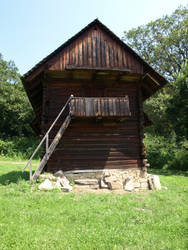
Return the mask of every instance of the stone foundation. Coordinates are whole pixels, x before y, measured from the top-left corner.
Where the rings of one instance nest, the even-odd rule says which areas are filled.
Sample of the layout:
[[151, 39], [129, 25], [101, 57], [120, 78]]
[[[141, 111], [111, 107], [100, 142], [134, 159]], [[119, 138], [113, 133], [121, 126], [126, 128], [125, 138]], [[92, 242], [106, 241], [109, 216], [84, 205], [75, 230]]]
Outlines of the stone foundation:
[[[73, 191], [77, 188], [93, 189], [97, 189], [102, 191], [102, 189], [111, 190], [139, 191], [151, 189], [152, 190], [160, 190], [161, 188], [160, 181], [158, 176], [152, 176], [147, 173], [146, 169], [137, 169], [119, 170], [116, 169], [112, 170], [84, 170], [70, 171], [64, 172], [61, 170], [57, 172], [53, 175], [48, 173], [40, 175], [40, 179], [43, 179], [43, 182], [38, 186], [39, 190], [50, 190], [55, 188], [62, 189], [62, 191], [67, 192]], [[72, 184], [75, 183], [72, 188]]]
[[[150, 189], [155, 190], [161, 189], [160, 184], [160, 182], [158, 176], [152, 176], [149, 174], [147, 174], [147, 169], [145, 168], [143, 169], [138, 169], [116, 170], [118, 169], [110, 170], [82, 170], [68, 171], [64, 172], [64, 174], [70, 182], [73, 182], [80, 187], [84, 187], [96, 189], [100, 188], [103, 189], [109, 189], [113, 190], [120, 189], [127, 191], [135, 191], [146, 190]], [[156, 179], [159, 184], [157, 188], [156, 185], [155, 186]]]

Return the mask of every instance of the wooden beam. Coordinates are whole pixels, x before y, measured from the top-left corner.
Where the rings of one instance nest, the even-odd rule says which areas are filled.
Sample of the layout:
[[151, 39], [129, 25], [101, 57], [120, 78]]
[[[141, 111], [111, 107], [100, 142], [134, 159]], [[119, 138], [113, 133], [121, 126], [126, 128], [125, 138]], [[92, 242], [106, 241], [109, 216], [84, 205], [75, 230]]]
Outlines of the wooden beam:
[[142, 80], [146, 77], [148, 76], [157, 86], [161, 86], [157, 80], [152, 77], [149, 73], [147, 73], [143, 76]]
[[69, 114], [60, 128], [58, 132], [52, 142], [48, 150], [48, 153], [46, 153], [41, 161], [39, 166], [35, 172], [32, 178], [32, 180], [36, 180], [39, 176], [46, 164], [48, 160], [54, 151], [59, 142], [63, 135], [71, 120], [71, 116]]

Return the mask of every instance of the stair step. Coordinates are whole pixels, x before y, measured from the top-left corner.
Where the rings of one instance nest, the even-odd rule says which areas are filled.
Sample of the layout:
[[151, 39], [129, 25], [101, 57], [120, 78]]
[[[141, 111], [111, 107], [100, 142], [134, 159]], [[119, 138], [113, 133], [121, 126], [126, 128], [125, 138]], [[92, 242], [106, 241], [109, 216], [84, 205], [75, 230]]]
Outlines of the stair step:
[[75, 184], [80, 185], [98, 185], [98, 180], [96, 179], [76, 179], [78, 180], [74, 180]]

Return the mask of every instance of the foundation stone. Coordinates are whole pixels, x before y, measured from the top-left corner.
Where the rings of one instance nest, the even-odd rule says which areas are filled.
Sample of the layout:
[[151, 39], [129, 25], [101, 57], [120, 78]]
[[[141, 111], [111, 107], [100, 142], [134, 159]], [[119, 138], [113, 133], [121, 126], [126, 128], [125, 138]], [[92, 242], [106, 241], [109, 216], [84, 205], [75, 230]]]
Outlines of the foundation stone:
[[[46, 179], [41, 185], [40, 183], [39, 189], [50, 189], [57, 188], [61, 189], [65, 192], [72, 191], [73, 188], [70, 183], [74, 183], [76, 188], [77, 187], [81, 188], [98, 189], [123, 190], [131, 192], [132, 191], [147, 190], [151, 189], [152, 190], [160, 190], [161, 188], [160, 181], [158, 176], [153, 176], [147, 173], [147, 168], [141, 169], [135, 169], [119, 170], [115, 169], [107, 170], [104, 169], [100, 170], [82, 170], [68, 171], [64, 172], [61, 170], [55, 173], [54, 175], [50, 174], [42, 174], [39, 178]], [[47, 184], [48, 187], [43, 187]]]

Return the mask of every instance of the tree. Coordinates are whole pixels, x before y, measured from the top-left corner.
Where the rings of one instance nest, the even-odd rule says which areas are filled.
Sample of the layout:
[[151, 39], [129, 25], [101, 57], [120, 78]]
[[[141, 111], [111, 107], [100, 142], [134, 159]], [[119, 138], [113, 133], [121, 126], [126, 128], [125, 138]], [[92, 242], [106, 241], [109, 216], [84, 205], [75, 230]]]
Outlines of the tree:
[[169, 100], [169, 104], [167, 110], [167, 118], [171, 121], [172, 127], [177, 135], [178, 135], [178, 137], [184, 140], [188, 137], [188, 64], [187, 62], [182, 65], [181, 69], [176, 78], [176, 82], [173, 86], [174, 93], [172, 97]]
[[20, 78], [18, 71], [13, 61], [6, 62], [0, 53], [0, 122], [0, 137], [5, 138], [15, 136], [27, 136], [33, 134], [29, 124], [32, 118], [32, 109], [23, 87]]
[[174, 76], [181, 70], [181, 65], [185, 62], [188, 57], [188, 7], [179, 7], [169, 16], [167, 15], [162, 18], [158, 19], [147, 24], [136, 28], [124, 33], [123, 40], [131, 47], [136, 50], [138, 54], [152, 66], [160, 73], [164, 75], [170, 81], [174, 80]]
[[[169, 80], [169, 84], [168, 84], [145, 102], [144, 107], [145, 110], [153, 121], [155, 125], [153, 128], [149, 128], [150, 132], [152, 131], [155, 133], [169, 137], [178, 137], [186, 132], [184, 119], [179, 117], [186, 112], [186, 108], [183, 104], [183, 99], [181, 102], [182, 89], [180, 82], [185, 80], [179, 75], [181, 75], [182, 65], [185, 65], [188, 54], [188, 7], [179, 7], [169, 16], [167, 15], [162, 18], [158, 19], [147, 24], [136, 28], [124, 33], [124, 37], [123, 40], [131, 47], [156, 70]], [[182, 128], [180, 133], [179, 125]], [[180, 115], [179, 108], [182, 110]], [[176, 120], [180, 121], [176, 124]]]

